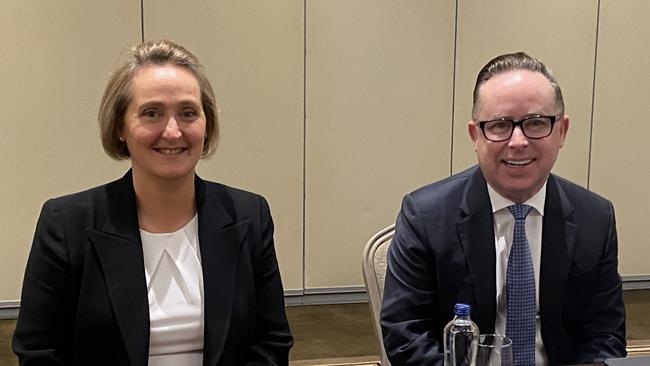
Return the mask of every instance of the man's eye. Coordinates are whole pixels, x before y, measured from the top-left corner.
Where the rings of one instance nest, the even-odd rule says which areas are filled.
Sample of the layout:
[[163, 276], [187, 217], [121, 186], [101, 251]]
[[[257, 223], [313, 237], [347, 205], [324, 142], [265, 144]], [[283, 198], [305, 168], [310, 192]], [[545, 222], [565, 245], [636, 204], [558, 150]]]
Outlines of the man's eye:
[[487, 127], [491, 130], [506, 130], [510, 129], [511, 125], [511, 121], [492, 121]]
[[547, 125], [549, 121], [542, 118], [533, 118], [528, 120], [525, 123], [531, 127], [543, 127]]

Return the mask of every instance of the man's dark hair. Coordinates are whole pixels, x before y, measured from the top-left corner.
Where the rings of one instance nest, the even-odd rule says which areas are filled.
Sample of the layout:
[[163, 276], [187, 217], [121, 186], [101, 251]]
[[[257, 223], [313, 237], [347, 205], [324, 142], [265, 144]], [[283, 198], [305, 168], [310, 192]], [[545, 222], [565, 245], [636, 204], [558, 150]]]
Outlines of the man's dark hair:
[[557, 110], [559, 115], [564, 115], [565, 108], [562, 93], [560, 87], [552, 73], [544, 63], [534, 58], [523, 52], [518, 52], [501, 55], [489, 61], [480, 71], [477, 76], [476, 82], [473, 93], [473, 98], [472, 119], [477, 120], [478, 116], [479, 92], [481, 86], [494, 76], [510, 71], [519, 70], [524, 70], [541, 73], [550, 83], [555, 92]]

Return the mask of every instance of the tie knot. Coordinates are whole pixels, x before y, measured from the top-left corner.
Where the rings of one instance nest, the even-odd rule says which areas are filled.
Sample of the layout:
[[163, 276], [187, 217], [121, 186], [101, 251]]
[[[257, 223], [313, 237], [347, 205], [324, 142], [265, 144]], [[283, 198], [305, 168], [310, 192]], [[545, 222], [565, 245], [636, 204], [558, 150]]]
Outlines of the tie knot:
[[528, 205], [522, 204], [516, 204], [514, 205], [508, 206], [509, 211], [510, 211], [516, 220], [520, 220], [525, 219], [527, 215], [528, 215], [532, 208], [533, 207]]

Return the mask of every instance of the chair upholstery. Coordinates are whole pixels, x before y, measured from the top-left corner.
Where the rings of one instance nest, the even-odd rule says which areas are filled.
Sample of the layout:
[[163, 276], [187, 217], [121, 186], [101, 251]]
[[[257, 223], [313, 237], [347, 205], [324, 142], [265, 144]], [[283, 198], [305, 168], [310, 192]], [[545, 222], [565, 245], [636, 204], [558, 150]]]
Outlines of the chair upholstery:
[[384, 284], [387, 262], [387, 253], [391, 243], [394, 233], [394, 225], [390, 225], [373, 236], [366, 245], [363, 252], [363, 261], [362, 266], [364, 279], [368, 296], [371, 313], [381, 354], [381, 366], [390, 366], [384, 349], [380, 321], [380, 316], [381, 304], [384, 288]]

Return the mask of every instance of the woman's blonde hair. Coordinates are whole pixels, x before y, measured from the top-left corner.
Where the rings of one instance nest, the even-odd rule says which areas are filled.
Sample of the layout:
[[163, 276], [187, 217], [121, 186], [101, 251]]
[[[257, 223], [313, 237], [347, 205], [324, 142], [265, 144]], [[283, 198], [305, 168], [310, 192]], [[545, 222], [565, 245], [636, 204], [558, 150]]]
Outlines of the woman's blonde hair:
[[203, 148], [202, 157], [206, 157], [212, 154], [216, 148], [219, 133], [217, 110], [214, 93], [203, 67], [195, 56], [185, 48], [169, 40], [161, 40], [142, 43], [130, 49], [129, 58], [112, 73], [108, 81], [99, 107], [98, 118], [102, 145], [107, 155], [116, 160], [128, 159], [130, 155], [125, 142], [119, 140], [124, 126], [124, 116], [132, 97], [132, 80], [137, 70], [148, 65], [173, 65], [187, 69], [196, 77], [200, 90], [202, 107], [206, 118], [206, 134]]

